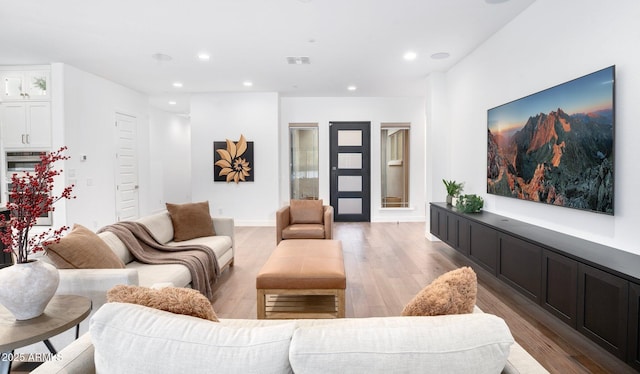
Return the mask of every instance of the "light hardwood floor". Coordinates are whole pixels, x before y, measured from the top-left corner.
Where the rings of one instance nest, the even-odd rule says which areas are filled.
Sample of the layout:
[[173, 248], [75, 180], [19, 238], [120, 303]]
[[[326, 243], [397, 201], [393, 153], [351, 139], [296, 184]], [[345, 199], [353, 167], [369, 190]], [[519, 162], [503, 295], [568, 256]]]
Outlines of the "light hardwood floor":
[[[461, 266], [470, 266], [477, 272], [479, 281], [477, 305], [486, 312], [498, 315], [507, 322], [515, 339], [551, 373], [631, 373], [635, 371], [536, 305], [442, 242], [431, 242], [425, 238], [425, 223], [335, 223], [334, 238], [342, 241], [347, 275], [346, 317], [394, 316], [399, 315], [403, 307], [419, 290], [443, 273]], [[276, 245], [275, 227], [236, 227], [236, 253], [235, 266], [224, 273], [216, 285], [214, 308], [220, 318], [256, 318], [256, 299], [255, 276]]]

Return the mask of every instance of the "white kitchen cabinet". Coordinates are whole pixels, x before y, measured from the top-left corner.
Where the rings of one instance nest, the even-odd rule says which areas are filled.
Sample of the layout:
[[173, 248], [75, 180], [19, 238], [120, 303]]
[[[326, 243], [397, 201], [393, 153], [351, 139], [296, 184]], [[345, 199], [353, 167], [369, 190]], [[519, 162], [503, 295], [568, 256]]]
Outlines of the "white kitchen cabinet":
[[39, 102], [33, 101], [27, 101], [23, 102], [3, 102], [0, 106], [0, 110], [2, 126], [2, 140], [5, 148], [49, 148], [51, 145], [51, 110], [50, 103], [46, 101]]
[[0, 71], [1, 97], [1, 101], [24, 100], [48, 100], [50, 97], [50, 70], [29, 70], [17, 71]]

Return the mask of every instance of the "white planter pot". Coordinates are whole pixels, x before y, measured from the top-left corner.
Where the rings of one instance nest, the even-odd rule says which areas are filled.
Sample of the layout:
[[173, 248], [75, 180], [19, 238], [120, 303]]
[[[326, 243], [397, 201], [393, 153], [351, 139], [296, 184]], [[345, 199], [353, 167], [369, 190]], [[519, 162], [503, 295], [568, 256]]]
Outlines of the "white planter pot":
[[36, 260], [25, 263], [15, 264], [6, 268], [0, 269], [0, 303], [14, 315], [17, 320], [26, 320], [40, 316], [55, 293], [59, 283], [59, 276], [57, 268], [50, 264], [43, 261]]

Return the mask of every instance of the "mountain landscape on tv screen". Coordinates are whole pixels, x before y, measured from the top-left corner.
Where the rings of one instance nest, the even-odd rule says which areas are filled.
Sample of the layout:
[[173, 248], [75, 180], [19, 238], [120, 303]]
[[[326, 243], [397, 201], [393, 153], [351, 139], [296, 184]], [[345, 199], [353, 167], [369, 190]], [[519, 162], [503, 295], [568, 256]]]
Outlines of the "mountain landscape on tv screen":
[[559, 107], [557, 110], [529, 117], [524, 126], [514, 132], [493, 134], [488, 129], [488, 161], [487, 166], [488, 192], [494, 194], [611, 214], [613, 213], [613, 110], [609, 109], [588, 113], [568, 114]]

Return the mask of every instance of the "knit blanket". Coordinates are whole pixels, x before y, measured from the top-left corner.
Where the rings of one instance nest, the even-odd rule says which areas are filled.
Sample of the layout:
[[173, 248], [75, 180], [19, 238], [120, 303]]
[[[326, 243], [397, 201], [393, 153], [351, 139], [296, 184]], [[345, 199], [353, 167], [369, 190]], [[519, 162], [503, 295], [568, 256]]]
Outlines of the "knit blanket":
[[193, 244], [180, 246], [169, 246], [157, 242], [145, 226], [137, 222], [123, 221], [102, 228], [98, 232], [108, 231], [114, 233], [125, 245], [137, 261], [148, 264], [182, 264], [189, 269], [192, 281], [192, 287], [199, 291], [212, 302], [213, 296], [212, 287], [219, 275], [220, 271], [218, 263], [213, 250], [206, 246]]

